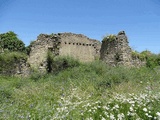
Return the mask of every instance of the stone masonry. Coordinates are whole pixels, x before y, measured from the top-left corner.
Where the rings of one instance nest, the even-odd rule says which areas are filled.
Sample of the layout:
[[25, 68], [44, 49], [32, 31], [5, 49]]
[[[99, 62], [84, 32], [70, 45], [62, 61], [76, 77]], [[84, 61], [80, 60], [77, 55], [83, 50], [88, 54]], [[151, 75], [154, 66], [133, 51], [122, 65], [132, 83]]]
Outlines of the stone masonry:
[[99, 53], [101, 45], [102, 44], [98, 41], [93, 39], [89, 39], [89, 38], [81, 34], [65, 33], [59, 33], [57, 34], [53, 34], [49, 35], [45, 34], [40, 34], [37, 39], [32, 45], [31, 47], [31, 51], [27, 62], [29, 63], [32, 68], [36, 68], [45, 70], [47, 66], [47, 53], [49, 49], [55, 56], [70, 56], [81, 61], [82, 62], [90, 62], [96, 60], [94, 59], [99, 59]]
[[48, 54], [48, 50], [49, 51], [54, 55], [52, 56], [69, 56], [79, 60], [79, 61], [84, 62], [91, 62], [99, 59], [112, 66], [117, 66], [122, 65], [131, 67], [132, 66], [140, 67], [146, 65], [145, 60], [141, 60], [138, 58], [133, 57], [132, 51], [130, 47], [129, 46], [127, 37], [124, 31], [120, 31], [117, 35], [112, 35], [108, 36], [103, 39], [102, 43], [96, 40], [92, 39], [89, 38], [81, 34], [67, 33], [61, 33], [48, 35], [46, 34], [40, 34], [37, 38], [37, 40], [33, 42], [30, 46], [31, 46], [31, 50], [27, 60], [20, 60], [19, 62], [13, 63], [13, 66], [15, 66], [14, 70], [3, 71], [2, 75], [3, 74], [10, 72], [12, 74], [25, 75], [29, 75], [32, 71], [32, 69], [35, 69], [41, 72], [42, 70], [42, 73], [47, 72], [48, 64], [47, 58]]
[[109, 37], [109, 36], [105, 38], [104, 39], [102, 42], [101, 50], [100, 51], [100, 59], [106, 63], [112, 66], [122, 65], [127, 66], [141, 66], [142, 62], [141, 61], [137, 59], [136, 60], [134, 59], [133, 61], [132, 56], [132, 51], [128, 44], [128, 40], [126, 35], [124, 31], [122, 31], [117, 34], [119, 35], [114, 35]]

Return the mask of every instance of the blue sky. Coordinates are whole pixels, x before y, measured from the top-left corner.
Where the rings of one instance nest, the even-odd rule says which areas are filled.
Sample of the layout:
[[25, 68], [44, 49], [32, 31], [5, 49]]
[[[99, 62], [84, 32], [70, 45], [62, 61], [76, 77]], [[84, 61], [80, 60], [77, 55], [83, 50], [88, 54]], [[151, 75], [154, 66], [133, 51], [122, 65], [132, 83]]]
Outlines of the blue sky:
[[0, 34], [9, 31], [14, 31], [18, 36], [27, 45], [29, 45], [30, 41], [35, 40], [40, 33], [44, 33], [48, 34], [62, 32], [70, 32], [83, 34], [91, 38], [101, 41], [103, 37], [108, 34], [117, 34], [119, 31], [124, 30], [129, 38], [129, 43], [132, 49], [136, 50], [140, 52], [147, 49], [155, 53], [160, 53], [160, 0], [0, 0]]

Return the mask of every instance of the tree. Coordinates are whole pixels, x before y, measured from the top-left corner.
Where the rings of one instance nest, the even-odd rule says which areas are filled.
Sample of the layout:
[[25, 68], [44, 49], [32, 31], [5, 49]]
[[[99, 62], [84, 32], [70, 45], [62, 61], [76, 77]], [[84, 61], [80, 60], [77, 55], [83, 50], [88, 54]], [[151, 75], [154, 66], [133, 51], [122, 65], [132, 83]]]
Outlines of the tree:
[[25, 43], [24, 45], [23, 41], [22, 41], [17, 37], [17, 33], [16, 35], [13, 31], [9, 31], [9, 32], [1, 34], [0, 35], [0, 48], [4, 49], [2, 50], [6, 50], [6, 49], [10, 51], [17, 51], [24, 52], [25, 50]]

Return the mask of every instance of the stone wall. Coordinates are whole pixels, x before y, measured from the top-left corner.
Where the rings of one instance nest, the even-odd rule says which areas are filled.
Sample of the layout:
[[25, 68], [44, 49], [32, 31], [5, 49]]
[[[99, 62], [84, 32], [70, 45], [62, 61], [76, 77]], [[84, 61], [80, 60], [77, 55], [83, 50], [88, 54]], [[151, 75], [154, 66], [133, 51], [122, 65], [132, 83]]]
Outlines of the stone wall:
[[15, 69], [7, 69], [2, 71], [1, 69], [0, 74], [9, 74], [14, 75], [12, 74], [21, 75], [28, 75], [32, 72], [31, 71], [35, 69], [42, 73], [47, 72], [48, 64], [47, 58], [48, 52], [49, 50], [53, 55], [54, 56], [69, 56], [79, 60], [82, 62], [90, 62], [100, 58], [103, 61], [108, 64], [112, 66], [122, 65], [127, 66], [134, 66], [138, 67], [146, 65], [145, 61], [139, 59], [132, 56], [132, 51], [130, 47], [129, 46], [127, 37], [124, 31], [120, 31], [117, 35], [111, 35], [103, 39], [102, 44], [98, 41], [93, 39], [91, 39], [81, 34], [65, 33], [52, 34], [50, 35], [44, 34], [40, 34], [37, 38], [37, 40], [32, 43], [31, 46], [31, 51], [28, 57], [27, 61], [22, 59], [14, 62], [12, 67]]
[[[135, 57], [133, 57], [131, 48], [130, 48], [128, 43], [128, 39], [124, 31], [120, 31], [117, 35], [111, 35], [103, 39], [102, 44], [98, 41], [93, 39], [91, 39], [81, 34], [65, 33], [52, 34], [50, 35], [44, 34], [40, 34], [37, 38], [37, 40], [32, 43], [31, 46], [31, 51], [29, 55], [27, 60], [25, 59], [21, 59], [17, 61], [13, 62], [12, 66], [8, 69], [5, 65], [6, 69], [4, 70], [0, 70], [0, 74], [20, 75], [25, 76], [23, 75], [28, 75], [32, 72], [31, 71], [35, 69], [42, 73], [47, 72], [48, 64], [47, 58], [48, 52], [49, 50], [53, 55], [54, 56], [69, 56], [79, 60], [82, 62], [90, 62], [100, 58], [103, 61], [108, 64], [112, 66], [122, 65], [127, 66], [134, 66], [138, 67], [143, 66], [146, 64], [145, 60], [141, 60]], [[0, 50], [1, 53], [3, 51], [1, 50]]]
[[101, 44], [99, 41], [91, 39], [81, 34], [65, 33], [59, 33], [57, 34], [48, 35], [46, 34], [40, 34], [37, 39], [32, 45], [31, 47], [31, 51], [28, 59], [28, 63], [32, 66], [30, 67], [38, 69], [46, 70], [47, 66], [47, 54], [48, 50], [52, 52], [55, 56], [70, 56], [81, 61], [82, 62], [88, 62], [93, 61], [99, 57], [100, 56], [99, 53], [101, 45]]
[[38, 67], [38, 69], [43, 71], [44, 70], [46, 69], [47, 65], [47, 54], [48, 50], [52, 47], [53, 49], [54, 43], [57, 43], [59, 41], [57, 37], [55, 36], [57, 35], [50, 35], [44, 34], [40, 34], [37, 38], [37, 40], [32, 43], [31, 47], [31, 51], [29, 55], [29, 57], [27, 61], [30, 65], [32, 69], [37, 69]]
[[134, 59], [133, 61], [132, 56], [132, 52], [131, 48], [130, 48], [128, 43], [128, 39], [124, 31], [122, 31], [118, 33], [118, 35], [109, 36], [103, 39], [102, 44], [100, 52], [100, 59], [106, 63], [113, 66], [121, 65], [128, 66], [140, 66], [144, 63], [138, 59]]
[[71, 56], [75, 58], [80, 60], [82, 62], [89, 62], [93, 61], [97, 58], [99, 57], [99, 52], [101, 45], [101, 43], [96, 40], [90, 39], [85, 36], [80, 34], [64, 33], [65, 34], [60, 34], [61, 42], [60, 48], [59, 51], [59, 55], [64, 56]]

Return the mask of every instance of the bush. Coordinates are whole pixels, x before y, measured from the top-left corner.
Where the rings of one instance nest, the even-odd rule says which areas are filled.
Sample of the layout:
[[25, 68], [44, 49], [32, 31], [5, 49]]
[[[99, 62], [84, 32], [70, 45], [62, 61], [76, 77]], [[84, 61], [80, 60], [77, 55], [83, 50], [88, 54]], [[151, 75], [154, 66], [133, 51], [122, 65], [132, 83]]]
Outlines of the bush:
[[146, 59], [146, 55], [142, 53], [140, 53], [136, 51], [132, 51], [132, 58], [135, 59], [140, 59], [141, 61], [145, 61]]
[[146, 61], [146, 65], [147, 67], [152, 69], [156, 67], [156, 66], [160, 66], [160, 55], [154, 54], [147, 50], [145, 51], [144, 51], [140, 53], [136, 51], [132, 51], [132, 58], [135, 59], [140, 59], [142, 61]]
[[1, 65], [0, 70], [0, 74], [3, 73], [8, 74], [8, 75], [14, 71], [15, 71], [15, 68], [16, 66], [20, 61], [22, 59], [26, 60], [27, 58], [26, 54], [25, 53], [17, 52], [7, 52], [0, 54], [0, 67]]
[[79, 61], [74, 59], [74, 58], [67, 56], [62, 56], [64, 57], [60, 56], [56, 56], [56, 57], [50, 52], [48, 52], [47, 62], [48, 64], [48, 71], [49, 73], [52, 72], [54, 73], [55, 71], [55, 73], [60, 72], [60, 71], [65, 69], [68, 68], [72, 68], [81, 64], [80, 63]]
[[146, 50], [146, 51], [141, 52], [141, 54], [145, 56], [146, 60], [146, 66], [150, 68], [155, 68], [155, 67], [160, 65], [160, 55], [154, 54], [149, 51]]

